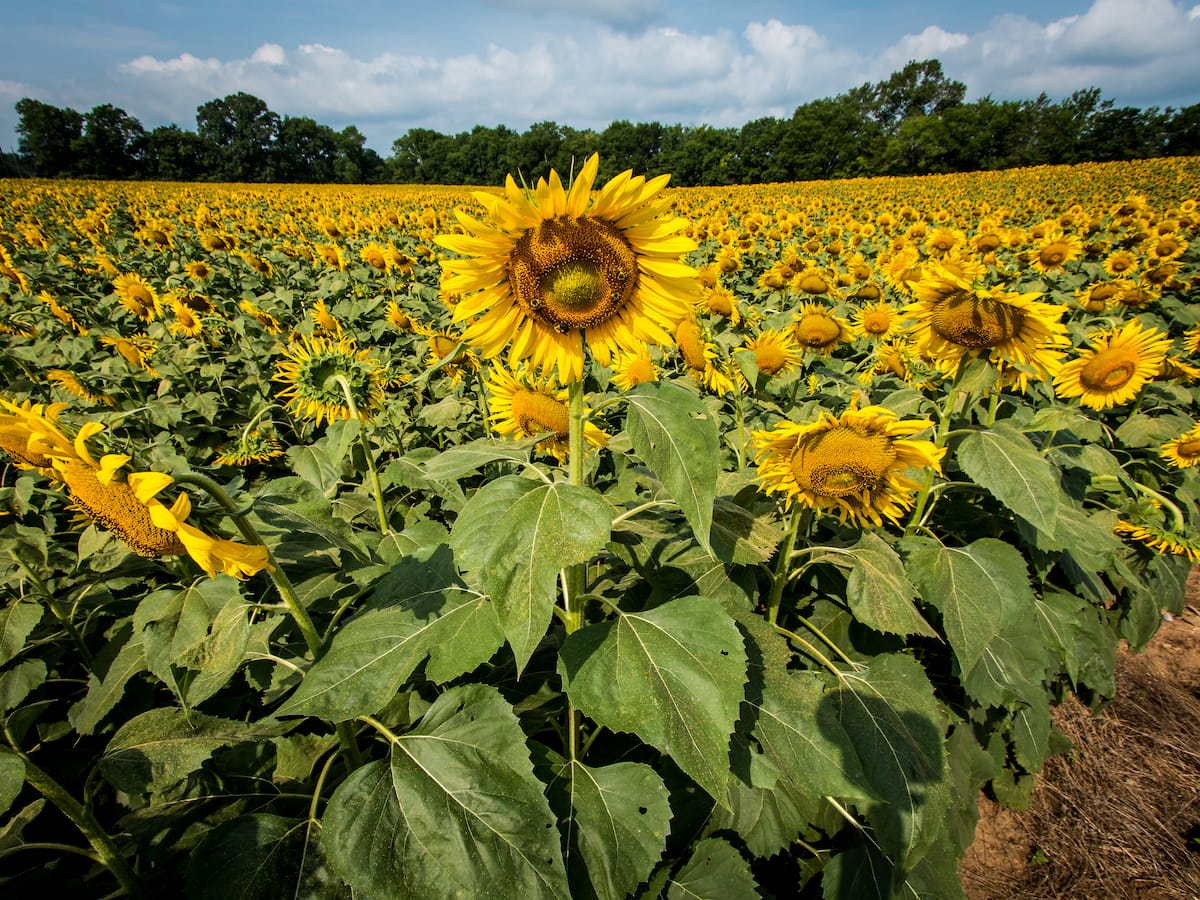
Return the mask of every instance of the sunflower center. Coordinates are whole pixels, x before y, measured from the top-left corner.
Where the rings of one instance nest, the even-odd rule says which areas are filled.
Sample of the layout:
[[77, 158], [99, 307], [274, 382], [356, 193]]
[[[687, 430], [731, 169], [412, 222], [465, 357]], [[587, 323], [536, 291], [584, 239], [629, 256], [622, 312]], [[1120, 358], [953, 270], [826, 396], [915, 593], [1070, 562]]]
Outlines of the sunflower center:
[[176, 534], [153, 524], [149, 511], [137, 498], [127, 483], [115, 481], [105, 483], [97, 479], [95, 470], [82, 462], [72, 462], [61, 469], [63, 479], [75, 503], [92, 519], [115, 534], [135, 552], [142, 556], [158, 557], [185, 553], [185, 549]]
[[1134, 377], [1137, 367], [1137, 359], [1117, 351], [1110, 350], [1096, 354], [1081, 370], [1079, 376], [1080, 384], [1088, 391], [1098, 393], [1107, 393], [1123, 386]]
[[144, 307], [148, 307], [153, 305], [153, 298], [147, 289], [143, 285], [134, 284], [129, 289], [129, 296], [132, 301]]
[[540, 392], [520, 388], [512, 395], [512, 416], [527, 437], [551, 431], [558, 437], [567, 437], [569, 433], [569, 416], [567, 406], [558, 400]]
[[932, 314], [930, 321], [932, 329], [942, 338], [952, 343], [972, 349], [990, 348], [998, 346], [1020, 334], [1026, 319], [1025, 311], [990, 298], [979, 297], [971, 293], [961, 292], [949, 297], [937, 305]]
[[756, 363], [758, 370], [769, 375], [775, 375], [787, 365], [787, 358], [783, 348], [774, 343], [767, 343], [754, 349]]
[[837, 322], [827, 316], [810, 314], [802, 317], [796, 324], [794, 328], [796, 339], [803, 345], [813, 348], [823, 348], [831, 345], [836, 342], [840, 335], [841, 331]]
[[586, 216], [571, 218], [565, 216], [543, 222], [519, 237], [509, 256], [507, 272], [514, 298], [526, 313], [563, 333], [596, 327], [616, 316], [636, 292], [639, 279], [636, 253], [618, 228], [603, 220]]
[[1182, 441], [1174, 448], [1176, 454], [1181, 458], [1189, 460], [1200, 457], [1200, 438], [1196, 438], [1188, 441]]
[[700, 328], [695, 322], [685, 318], [678, 325], [675, 332], [675, 339], [684, 361], [688, 368], [695, 370], [704, 370], [707, 364], [707, 360], [704, 352], [705, 344]]
[[1059, 244], [1052, 244], [1042, 249], [1039, 253], [1039, 259], [1044, 266], [1058, 266], [1063, 262], [1067, 254], [1067, 246]]
[[822, 294], [827, 293], [829, 288], [825, 279], [818, 275], [814, 274], [809, 274], [801, 278], [797, 286], [799, 290], [811, 294]]
[[886, 435], [858, 426], [840, 425], [832, 429], [808, 435], [799, 440], [791, 461], [792, 471], [800, 488], [818, 497], [840, 497], [868, 492], [877, 488], [895, 463], [898, 454]]
[[862, 326], [864, 331], [869, 334], [878, 335], [886, 333], [889, 329], [891, 322], [891, 315], [885, 312], [871, 311], [863, 314], [862, 321]]

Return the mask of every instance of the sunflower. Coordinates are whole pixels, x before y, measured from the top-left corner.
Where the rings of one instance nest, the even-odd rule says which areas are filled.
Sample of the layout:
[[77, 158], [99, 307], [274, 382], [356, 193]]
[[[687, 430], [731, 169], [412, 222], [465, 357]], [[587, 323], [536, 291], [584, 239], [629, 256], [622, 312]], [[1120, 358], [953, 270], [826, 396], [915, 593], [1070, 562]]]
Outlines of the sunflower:
[[805, 349], [812, 350], [822, 355], [830, 355], [838, 345], [853, 339], [853, 332], [845, 320], [835, 314], [828, 308], [819, 303], [806, 302], [802, 305], [799, 315], [795, 316], [792, 327], [793, 336], [798, 344]]
[[1200, 465], [1200, 423], [1196, 423], [1190, 429], [1183, 434], [1163, 444], [1160, 449], [1160, 454], [1171, 466], [1179, 468], [1189, 468]]
[[1196, 326], [1184, 332], [1183, 339], [1183, 348], [1186, 353], [1190, 355], [1195, 355], [1200, 353], [1200, 326]]
[[56, 385], [63, 390], [79, 398], [91, 403], [114, 407], [116, 402], [112, 397], [100, 391], [93, 390], [83, 383], [75, 373], [61, 369], [51, 369], [47, 371], [47, 380]]
[[43, 290], [38, 293], [38, 299], [47, 304], [54, 316], [61, 322], [81, 336], [85, 336], [90, 332], [78, 322], [69, 311], [62, 307], [48, 291]]
[[116, 352], [124, 358], [129, 365], [142, 370], [153, 376], [159, 375], [148, 362], [155, 349], [154, 343], [150, 338], [143, 336], [137, 336], [130, 338], [105, 336], [100, 339], [103, 345], [112, 347]]
[[556, 370], [561, 381], [581, 380], [585, 345], [600, 364], [609, 367], [616, 352], [634, 350], [643, 343], [670, 345], [673, 326], [688, 315], [700, 292], [696, 270], [678, 260], [681, 254], [697, 249], [694, 241], [677, 233], [689, 223], [670, 214], [670, 201], [660, 196], [670, 177], [663, 175], [648, 181], [627, 171], [608, 182], [588, 204], [600, 159], [592, 155], [567, 191], [555, 170], [527, 196], [508, 175], [504, 199], [481, 191], [472, 195], [487, 208], [491, 222], [481, 222], [459, 211], [457, 218], [465, 233], [439, 235], [434, 242], [464, 258], [442, 260], [443, 269], [452, 275], [444, 287], [464, 298], [454, 309], [454, 321], [472, 320], [463, 336], [487, 358], [498, 358], [506, 346], [509, 367], [526, 358], [543, 371]]
[[803, 362], [803, 352], [796, 343], [790, 329], [765, 329], [744, 343], [744, 349], [754, 352], [755, 361], [758, 371], [770, 378], [780, 373], [790, 372]]
[[247, 299], [243, 299], [239, 305], [240, 308], [254, 318], [269, 334], [275, 335], [282, 333], [282, 327], [276, 318]]
[[1065, 311], [1063, 307], [1037, 301], [1040, 292], [1019, 293], [996, 288], [979, 287], [942, 267], [936, 266], [912, 290], [918, 299], [904, 307], [902, 314], [914, 321], [912, 333], [918, 352], [928, 357], [942, 372], [953, 373], [964, 358], [986, 353], [990, 361], [996, 364], [1027, 371], [1038, 377], [1052, 376], [1061, 364], [1062, 348], [1070, 345], [1065, 326], [1059, 321]]
[[1172, 260], [1182, 255], [1188, 249], [1188, 241], [1177, 234], [1171, 233], [1160, 236], [1147, 245], [1147, 255], [1152, 259], [1159, 262]]
[[1150, 304], [1159, 299], [1161, 295], [1160, 288], [1143, 279], [1120, 279], [1115, 282], [1119, 289], [1116, 299], [1123, 306], [1136, 309]]
[[465, 340], [464, 336], [448, 330], [436, 330], [414, 322], [413, 331], [426, 337], [429, 350], [426, 360], [430, 367], [437, 366], [446, 372], [451, 378], [452, 384], [457, 384], [465, 372], [479, 370], [479, 362], [470, 349], [462, 346]]
[[1200, 378], [1200, 367], [1192, 365], [1177, 354], [1167, 354], [1154, 377], [1158, 381], [1168, 381], [1172, 380], [1184, 382], [1191, 382]]
[[52, 456], [73, 456], [73, 443], [57, 425], [58, 416], [67, 406], [66, 402], [46, 405], [25, 401], [19, 405], [0, 397], [0, 449], [6, 452], [20, 469], [37, 469], [49, 477], [58, 479], [53, 467]]
[[285, 353], [286, 359], [277, 363], [274, 379], [287, 385], [279, 395], [287, 400], [286, 406], [304, 417], [313, 418], [318, 426], [325, 420], [349, 419], [353, 415], [343, 386], [335, 376], [342, 376], [347, 384], [358, 418], [366, 422], [382, 407], [383, 397], [380, 366], [369, 354], [369, 350], [359, 350], [352, 339], [342, 338], [335, 341], [324, 337], [305, 337], [300, 342], [291, 344]]
[[649, 348], [644, 345], [634, 351], [622, 353], [613, 360], [613, 373], [612, 382], [623, 390], [629, 390], [641, 383], [657, 381], [659, 377], [659, 373], [649, 353]]
[[1083, 243], [1077, 236], [1065, 234], [1060, 231], [1051, 231], [1039, 243], [1031, 261], [1034, 268], [1043, 273], [1054, 273], [1062, 271], [1066, 264], [1075, 260], [1083, 253]]
[[1103, 269], [1109, 275], [1115, 277], [1123, 277], [1134, 274], [1140, 266], [1141, 262], [1137, 255], [1127, 250], [1118, 249], [1106, 257], [1103, 263]]
[[1082, 405], [1099, 410], [1133, 400], [1147, 382], [1156, 375], [1171, 345], [1170, 339], [1157, 329], [1144, 327], [1138, 320], [1132, 320], [1119, 329], [1094, 332], [1087, 336], [1093, 348], [1081, 350], [1076, 358], [1064, 364], [1054, 379], [1056, 395], [1063, 398], [1079, 397]]
[[329, 336], [340, 336], [342, 332], [341, 325], [328, 309], [325, 301], [321, 299], [316, 301], [310, 312], [317, 329], [323, 334]]
[[155, 290], [136, 273], [123, 273], [113, 280], [114, 292], [122, 304], [141, 321], [150, 322], [161, 314], [161, 304]]
[[910, 468], [931, 468], [939, 473], [944, 451], [928, 441], [907, 439], [932, 425], [929, 420], [899, 420], [894, 412], [882, 407], [874, 406], [844, 411], [839, 418], [824, 412], [816, 422], [804, 425], [784, 421], [769, 431], [755, 431], [751, 439], [756, 451], [757, 479], [767, 493], [783, 493], [790, 502], [796, 502], [813, 509], [838, 513], [840, 519], [859, 526], [882, 525], [885, 518], [895, 523], [912, 505], [912, 495], [921, 485], [903, 474]]
[[880, 300], [856, 309], [851, 316], [851, 326], [855, 332], [875, 341], [884, 339], [895, 334], [900, 321], [898, 311], [891, 303]]
[[392, 265], [390, 256], [386, 247], [378, 242], [370, 242], [359, 249], [359, 256], [361, 261], [371, 268], [379, 272], [388, 272]]
[[204, 330], [204, 323], [194, 312], [189, 305], [184, 303], [178, 298], [171, 296], [171, 306], [176, 320], [169, 325], [169, 330], [173, 333], [195, 338], [200, 336]]
[[[549, 433], [550, 437], [538, 443], [536, 449], [555, 458], [560, 465], [566, 465], [569, 453], [570, 416], [567, 403], [569, 392], [566, 388], [555, 388], [549, 379], [510, 373], [500, 364], [493, 364], [487, 383], [490, 413], [489, 418], [497, 432], [507, 438], [515, 439]], [[597, 447], [606, 446], [608, 435], [585, 418], [583, 437], [588, 444]]]
[[728, 319], [732, 325], [738, 325], [742, 319], [733, 291], [719, 284], [712, 288], [702, 290], [700, 299], [697, 305], [697, 310]]
[[409, 332], [414, 330], [413, 322], [409, 315], [400, 308], [398, 301], [392, 299], [388, 304], [386, 308], [386, 320], [397, 330], [403, 332]]
[[1095, 315], [1102, 314], [1121, 292], [1121, 287], [1114, 282], [1104, 281], [1082, 286], [1074, 292], [1074, 301], [1087, 312]]
[[1196, 564], [1200, 564], [1200, 541], [1194, 536], [1167, 529], [1160, 525], [1151, 523], [1136, 523], [1121, 519], [1114, 527], [1114, 532], [1121, 535], [1126, 535], [1161, 554], [1165, 554], [1182, 556]]
[[241, 435], [235, 446], [223, 449], [213, 462], [220, 465], [244, 467], [257, 462], [266, 462], [283, 454], [283, 449], [276, 438], [254, 429]]
[[689, 374], [709, 390], [722, 396], [734, 389], [734, 382], [722, 371], [717, 362], [717, 351], [715, 346], [706, 339], [703, 329], [693, 316], [680, 321], [676, 327], [674, 337], [680, 356]]
[[191, 280], [199, 284], [206, 282], [212, 276], [213, 272], [212, 268], [204, 261], [190, 261], [184, 264], [184, 271]]
[[834, 297], [840, 296], [836, 283], [836, 274], [827, 269], [822, 269], [815, 266], [809, 266], [798, 273], [791, 279], [790, 287], [797, 292], [808, 295]]

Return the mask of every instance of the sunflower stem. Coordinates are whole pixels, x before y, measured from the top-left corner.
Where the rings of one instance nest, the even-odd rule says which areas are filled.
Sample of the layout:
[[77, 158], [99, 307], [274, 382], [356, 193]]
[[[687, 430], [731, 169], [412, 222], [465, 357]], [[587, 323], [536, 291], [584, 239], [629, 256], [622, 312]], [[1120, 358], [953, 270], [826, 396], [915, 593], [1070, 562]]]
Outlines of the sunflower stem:
[[[267, 571], [289, 612], [296, 623], [315, 662], [324, 655], [325, 646], [311, 618], [299, 598], [294, 587], [271, 550], [248, 519], [245, 510], [235, 504], [227, 492], [215, 480], [196, 472], [188, 472], [176, 476], [176, 482], [191, 484], [204, 490], [219, 503], [234, 522], [239, 532], [248, 543], [265, 547], [268, 562]], [[362, 764], [362, 758], [348, 723], [344, 722], [334, 725], [348, 769], [352, 771]]]
[[797, 534], [803, 521], [806, 530], [812, 517], [812, 509], [805, 507], [796, 506], [792, 511], [788, 531], [777, 558], [767, 605], [767, 620], [772, 626], [776, 626], [780, 606], [784, 589], [787, 581], [788, 569]]
[[359, 420], [362, 426], [358, 434], [371, 481], [372, 492], [374, 500], [381, 534], [386, 536], [391, 533], [383, 503], [382, 489], [377, 470], [373, 459], [373, 454], [366, 432], [366, 422], [361, 419], [356, 406], [349, 383], [345, 376], [339, 373], [332, 376], [342, 390], [350, 413], [350, 418]]
[[1186, 523], [1181, 508], [1160, 492], [1136, 481], [1132, 484], [1138, 492], [1150, 497], [1165, 507], [1171, 515], [1176, 532], [1182, 533], [1186, 532]]
[[[935, 435], [934, 445], [939, 451], [944, 447], [950, 432], [950, 423], [954, 416], [960, 395], [967, 393], [952, 386], [947, 395]], [[929, 501], [935, 473], [933, 468], [927, 468], [925, 474], [924, 482], [918, 494], [908, 523], [905, 530], [905, 536], [909, 536], [922, 521], [926, 505]]]
[[[572, 486], [583, 486], [584, 478], [583, 428], [584, 424], [583, 381], [577, 380], [568, 385], [569, 444], [568, 455], [568, 480]], [[571, 634], [581, 627], [583, 619], [583, 598], [586, 576], [584, 564], [579, 563], [566, 567], [563, 578], [564, 600], [564, 623], [567, 634]], [[581, 721], [572, 700], [568, 696], [566, 714], [567, 758], [573, 762], [577, 759]]]

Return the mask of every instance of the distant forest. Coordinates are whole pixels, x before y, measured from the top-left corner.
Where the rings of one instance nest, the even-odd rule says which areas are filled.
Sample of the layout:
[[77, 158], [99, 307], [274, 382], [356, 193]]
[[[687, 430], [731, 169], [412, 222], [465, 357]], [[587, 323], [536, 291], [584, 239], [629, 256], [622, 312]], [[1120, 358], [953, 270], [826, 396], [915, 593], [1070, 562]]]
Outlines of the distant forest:
[[640, 174], [672, 173], [672, 183], [681, 186], [746, 184], [885, 175], [913, 175], [1200, 154], [1200, 102], [1178, 109], [1118, 107], [1093, 87], [1054, 103], [1044, 94], [1033, 100], [964, 102], [965, 84], [945, 77], [939, 60], [912, 61], [886, 79], [799, 105], [789, 118], [766, 117], [728, 128], [614, 121], [600, 132], [540, 121], [521, 133], [502, 125], [449, 134], [416, 127], [394, 141], [389, 158], [365, 146], [365, 138], [354, 125], [337, 131], [308, 117], [279, 116], [256, 96], [241, 92], [203, 103], [197, 110], [195, 132], [168, 125], [147, 131], [136, 118], [108, 103], [83, 113], [25, 98], [17, 102], [19, 144], [15, 153], [0, 154], [0, 176], [231, 182], [386, 183], [500, 185], [508, 172], [537, 177], [553, 167], [564, 173], [598, 150], [604, 178], [630, 168]]

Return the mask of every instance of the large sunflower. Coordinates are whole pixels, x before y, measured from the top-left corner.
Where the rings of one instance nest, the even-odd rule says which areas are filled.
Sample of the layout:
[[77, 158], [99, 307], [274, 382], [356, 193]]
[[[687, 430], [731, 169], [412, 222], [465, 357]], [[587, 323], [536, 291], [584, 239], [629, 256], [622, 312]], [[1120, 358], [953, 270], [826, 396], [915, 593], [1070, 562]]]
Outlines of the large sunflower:
[[688, 222], [669, 214], [670, 202], [660, 195], [670, 176], [662, 175], [649, 181], [628, 171], [610, 180], [593, 199], [590, 192], [599, 167], [598, 155], [590, 157], [567, 191], [555, 170], [527, 195], [509, 175], [503, 199], [482, 191], [473, 194], [487, 209], [490, 221], [479, 221], [459, 211], [456, 217], [466, 233], [439, 235], [435, 243], [464, 257], [441, 261], [449, 276], [444, 289], [462, 296], [453, 313], [454, 321], [472, 320], [463, 336], [487, 358], [499, 357], [507, 345], [510, 368], [525, 358], [547, 373], [554, 368], [565, 383], [582, 379], [585, 344], [599, 364], [609, 366], [615, 353], [649, 342], [669, 346], [674, 325], [689, 313], [700, 291], [696, 271], [678, 258], [697, 247], [692, 239], [679, 234]]
[[346, 379], [358, 418], [367, 422], [381, 407], [384, 400], [380, 365], [369, 354], [369, 350], [359, 350], [354, 340], [343, 338], [336, 341], [324, 337], [306, 337], [300, 342], [292, 344], [285, 353], [286, 359], [277, 363], [274, 379], [288, 385], [279, 395], [287, 400], [287, 406], [302, 416], [313, 418], [319, 427], [324, 418], [331, 422], [353, 416], [345, 393], [336, 376], [341, 375]]
[[836, 512], [841, 520], [861, 526], [883, 524], [883, 518], [895, 522], [912, 506], [912, 494], [921, 486], [903, 473], [910, 468], [932, 468], [940, 473], [940, 461], [945, 452], [928, 441], [907, 439], [932, 425], [929, 420], [899, 420], [893, 411], [877, 406], [846, 410], [839, 418], [825, 412], [815, 423], [803, 425], [784, 421], [769, 431], [755, 431], [752, 437], [758, 469], [757, 478], [767, 493], [784, 493], [788, 500], [821, 511]]
[[1170, 465], [1180, 468], [1188, 468], [1200, 465], [1200, 423], [1196, 423], [1193, 427], [1180, 436], [1169, 441], [1162, 445], [1160, 449], [1160, 454]]
[[[523, 438], [549, 433], [550, 437], [536, 445], [538, 451], [555, 457], [560, 465], [566, 465], [569, 453], [570, 419], [567, 400], [569, 393], [566, 388], [556, 388], [550, 380], [511, 373], [500, 364], [492, 365], [487, 385], [489, 397], [490, 420], [498, 433], [509, 438]], [[607, 445], [608, 435], [592, 423], [585, 420], [583, 434], [584, 440], [593, 446], [601, 447]]]
[[995, 288], [978, 287], [945, 267], [936, 266], [912, 288], [917, 301], [906, 305], [901, 313], [914, 321], [911, 334], [919, 352], [933, 361], [942, 372], [952, 373], [964, 358], [986, 353], [990, 361], [1000, 366], [1022, 370], [1040, 378], [1053, 375], [1061, 364], [1062, 348], [1070, 345], [1065, 326], [1059, 321], [1064, 311], [1063, 307], [1037, 301], [1040, 292], [1021, 293]]
[[1087, 336], [1093, 348], [1080, 350], [1078, 356], [1064, 365], [1054, 379], [1056, 394], [1064, 398], [1079, 397], [1082, 405], [1099, 410], [1128, 402], [1138, 395], [1144, 385], [1156, 375], [1171, 345], [1170, 339], [1157, 329], [1144, 327], [1138, 320], [1131, 320], [1120, 329], [1095, 332]]

